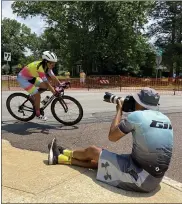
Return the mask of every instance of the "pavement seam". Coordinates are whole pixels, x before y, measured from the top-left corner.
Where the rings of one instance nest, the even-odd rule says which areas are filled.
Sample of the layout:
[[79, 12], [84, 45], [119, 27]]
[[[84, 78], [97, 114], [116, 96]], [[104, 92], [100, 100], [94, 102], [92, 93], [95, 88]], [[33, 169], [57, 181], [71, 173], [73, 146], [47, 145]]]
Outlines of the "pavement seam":
[[162, 179], [162, 183], [163, 183], [181, 192], [182, 192], [182, 183], [179, 182], [172, 179], [168, 177], [164, 176], [163, 181]]
[[60, 182], [53, 186], [45, 189], [44, 190], [37, 193], [36, 192], [36, 196], [37, 196], [47, 191], [48, 190], [55, 188], [55, 187], [60, 185], [61, 184], [65, 183], [81, 175], [90, 170], [87, 169], [81, 173], [74, 176], [70, 178], [66, 179], [62, 182]]
[[1, 186], [3, 187], [14, 190], [22, 192], [33, 195], [34, 197], [36, 194], [22, 190], [15, 188], [4, 185]]

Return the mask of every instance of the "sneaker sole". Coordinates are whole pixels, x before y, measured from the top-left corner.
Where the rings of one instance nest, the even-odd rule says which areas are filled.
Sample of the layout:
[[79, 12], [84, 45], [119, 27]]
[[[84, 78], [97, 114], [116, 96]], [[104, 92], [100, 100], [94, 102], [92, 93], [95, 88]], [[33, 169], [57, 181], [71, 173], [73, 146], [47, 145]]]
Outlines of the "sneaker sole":
[[55, 137], [52, 141], [52, 143], [49, 151], [48, 160], [48, 165], [53, 165], [53, 152], [52, 148], [55, 140]]
[[38, 117], [35, 118], [40, 121], [44, 121], [44, 122], [48, 120], [48, 118], [42, 119]]

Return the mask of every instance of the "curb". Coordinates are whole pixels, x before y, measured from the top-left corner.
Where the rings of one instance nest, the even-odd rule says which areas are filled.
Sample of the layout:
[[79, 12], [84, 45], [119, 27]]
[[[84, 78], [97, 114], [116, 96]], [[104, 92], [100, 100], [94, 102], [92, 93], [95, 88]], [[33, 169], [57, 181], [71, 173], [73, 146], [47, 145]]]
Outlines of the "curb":
[[171, 179], [168, 177], [164, 176], [163, 180], [161, 181], [165, 184], [171, 186], [171, 187], [176, 189], [177, 190], [181, 191], [182, 193], [182, 183], [176, 181]]

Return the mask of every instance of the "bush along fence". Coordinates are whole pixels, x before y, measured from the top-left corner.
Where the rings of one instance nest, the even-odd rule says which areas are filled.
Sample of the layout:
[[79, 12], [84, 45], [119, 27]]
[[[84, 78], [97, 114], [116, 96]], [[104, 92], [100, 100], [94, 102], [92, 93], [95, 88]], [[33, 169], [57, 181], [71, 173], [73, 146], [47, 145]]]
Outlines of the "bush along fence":
[[[65, 81], [70, 81], [71, 83], [71, 89], [87, 89], [88, 91], [93, 89], [96, 90], [105, 89], [121, 91], [136, 91], [142, 88], [143, 87], [150, 87], [154, 88], [160, 92], [161, 93], [167, 94], [182, 95], [182, 78], [157, 78], [159, 79], [151, 78], [144, 78], [128, 77], [116, 75], [104, 75], [106, 76], [100, 75], [92, 75], [87, 77], [84, 84], [80, 82], [80, 78], [75, 78], [63, 79], [59, 80], [62, 82]], [[22, 90], [19, 85], [16, 79], [16, 76], [11, 76], [5, 75], [1, 77], [2, 85], [2, 90]]]

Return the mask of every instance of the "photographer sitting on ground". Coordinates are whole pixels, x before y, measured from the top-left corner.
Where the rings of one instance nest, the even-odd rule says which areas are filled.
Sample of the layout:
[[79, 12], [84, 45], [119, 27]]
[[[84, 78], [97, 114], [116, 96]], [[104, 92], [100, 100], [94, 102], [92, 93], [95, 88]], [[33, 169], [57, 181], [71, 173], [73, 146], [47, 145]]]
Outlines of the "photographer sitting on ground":
[[133, 146], [131, 154], [119, 155], [101, 148], [93, 146], [87, 148], [73, 151], [59, 147], [58, 148], [55, 137], [53, 140], [48, 146], [50, 152], [49, 153], [48, 160], [49, 164], [69, 164], [89, 168], [98, 168], [97, 175], [97, 179], [113, 186], [127, 190], [143, 192], [151, 192], [159, 185], [169, 165], [172, 156], [173, 134], [171, 123], [168, 117], [158, 111], [158, 105], [160, 97], [158, 93], [154, 89], [148, 88], [144, 88], [138, 93], [132, 95], [135, 100], [135, 111], [129, 114], [126, 119], [121, 120], [122, 112], [122, 103], [118, 100], [116, 115], [111, 125], [108, 137], [110, 141], [115, 142], [117, 141], [127, 134], [131, 132], [133, 136]]

